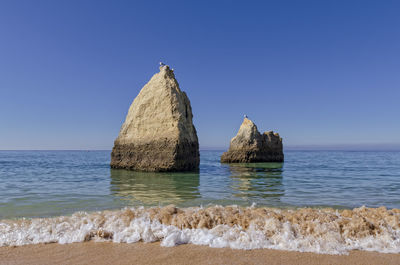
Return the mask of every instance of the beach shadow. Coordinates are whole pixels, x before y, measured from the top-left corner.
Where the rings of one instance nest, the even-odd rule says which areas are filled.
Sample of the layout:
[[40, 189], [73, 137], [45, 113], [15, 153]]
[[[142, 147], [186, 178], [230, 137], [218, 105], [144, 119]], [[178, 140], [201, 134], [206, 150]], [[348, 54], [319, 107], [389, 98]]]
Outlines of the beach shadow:
[[283, 163], [233, 163], [229, 165], [230, 176], [232, 180], [231, 188], [235, 191], [234, 196], [250, 200], [255, 199], [260, 200], [267, 199], [270, 201], [279, 201], [280, 197], [284, 195], [285, 190], [282, 182], [283, 178]]
[[141, 172], [118, 169], [110, 169], [111, 181], [110, 189], [112, 195], [119, 199], [124, 200], [130, 205], [146, 205], [146, 206], [175, 204], [178, 205], [183, 203], [200, 197], [199, 187], [200, 183], [200, 177], [198, 172], [181, 172], [171, 173]]

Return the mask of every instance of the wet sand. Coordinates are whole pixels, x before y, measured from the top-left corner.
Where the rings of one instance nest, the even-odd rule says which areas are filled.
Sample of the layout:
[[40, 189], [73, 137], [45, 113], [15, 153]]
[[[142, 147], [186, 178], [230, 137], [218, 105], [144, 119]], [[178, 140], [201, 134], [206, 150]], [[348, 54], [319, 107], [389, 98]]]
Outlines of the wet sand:
[[161, 247], [159, 243], [148, 243], [120, 244], [105, 242], [84, 242], [86, 243], [60, 244], [47, 244], [31, 245], [15, 247], [0, 247], [0, 264], [94, 264], [98, 265], [105, 264], [198, 264], [311, 264], [400, 264], [400, 254], [384, 254], [375, 252], [357, 251], [351, 251], [349, 255], [331, 255], [274, 250], [261, 249], [255, 250], [235, 250], [227, 248], [210, 248], [205, 246], [187, 245], [182, 245], [175, 247]]

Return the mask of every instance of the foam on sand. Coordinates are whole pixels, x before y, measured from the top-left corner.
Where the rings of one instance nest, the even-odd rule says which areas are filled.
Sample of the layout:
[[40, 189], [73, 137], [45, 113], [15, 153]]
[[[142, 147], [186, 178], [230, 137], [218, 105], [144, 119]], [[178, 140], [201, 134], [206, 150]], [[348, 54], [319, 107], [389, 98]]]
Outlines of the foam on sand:
[[70, 216], [47, 218], [8, 220], [0, 220], [0, 246], [17, 246], [21, 245], [56, 242], [61, 244], [94, 240], [99, 241], [110, 241], [118, 243], [134, 243], [139, 241], [150, 242], [161, 241], [161, 245], [169, 247], [181, 244], [188, 244], [205, 245], [218, 248], [227, 247], [238, 249], [252, 249], [263, 248], [334, 254], [345, 254], [354, 249], [390, 253], [400, 253], [400, 209], [387, 210], [385, 207], [375, 208], [362, 207], [351, 210], [318, 209], [301, 208], [296, 210], [229, 206], [225, 207], [219, 206], [204, 208], [199, 207], [187, 208], [177, 208], [173, 206], [166, 207], [140, 208], [126, 208], [116, 211], [106, 211], [89, 213], [83, 212], [78, 212]]

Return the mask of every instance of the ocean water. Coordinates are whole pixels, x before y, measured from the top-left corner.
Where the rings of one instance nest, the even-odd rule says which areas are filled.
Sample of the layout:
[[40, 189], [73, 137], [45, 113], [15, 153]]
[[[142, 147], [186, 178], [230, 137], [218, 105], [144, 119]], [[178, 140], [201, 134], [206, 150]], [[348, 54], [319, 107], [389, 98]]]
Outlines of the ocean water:
[[160, 240], [163, 246], [172, 246], [185, 243], [246, 249], [266, 248], [341, 254], [353, 249], [370, 250], [395, 253], [400, 253], [400, 209], [400, 178], [400, 152], [285, 151], [285, 163], [220, 164], [219, 159], [222, 151], [201, 151], [200, 171], [196, 173], [149, 173], [109, 169], [110, 151], [0, 151], [0, 246], [56, 242], [67, 243], [94, 240], [133, 243], [139, 241], [151, 242]]
[[351, 208], [363, 206], [372, 207], [385, 206], [389, 208], [400, 208], [400, 152], [289, 151], [285, 151], [285, 163], [221, 164], [218, 160], [223, 151], [201, 151], [200, 173], [149, 173], [109, 169], [110, 151], [0, 151], [0, 219], [20, 217], [44, 217], [71, 214], [77, 211], [87, 211], [111, 209], [119, 209], [125, 206], [155, 206], [172, 204], [182, 207], [216, 205], [232, 205], [251, 206], [254, 202], [257, 206], [280, 207], [320, 207]]

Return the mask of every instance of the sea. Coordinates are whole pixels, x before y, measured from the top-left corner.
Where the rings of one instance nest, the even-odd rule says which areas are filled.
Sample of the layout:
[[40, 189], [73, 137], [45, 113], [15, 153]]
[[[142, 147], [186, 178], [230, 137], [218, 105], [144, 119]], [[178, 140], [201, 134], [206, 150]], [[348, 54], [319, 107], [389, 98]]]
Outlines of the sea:
[[221, 164], [219, 159], [223, 151], [205, 150], [200, 152], [200, 170], [196, 172], [164, 173], [137, 172], [110, 168], [110, 150], [104, 151], [0, 151], [0, 246], [13, 246], [43, 243], [68, 243], [88, 241], [111, 241], [117, 243], [153, 242], [160, 241], [161, 245], [169, 247], [181, 244], [192, 244], [245, 249], [265, 248], [335, 254], [344, 254], [353, 249], [395, 253], [400, 253], [400, 176], [400, 151], [285, 151], [285, 163], [263, 163]]

